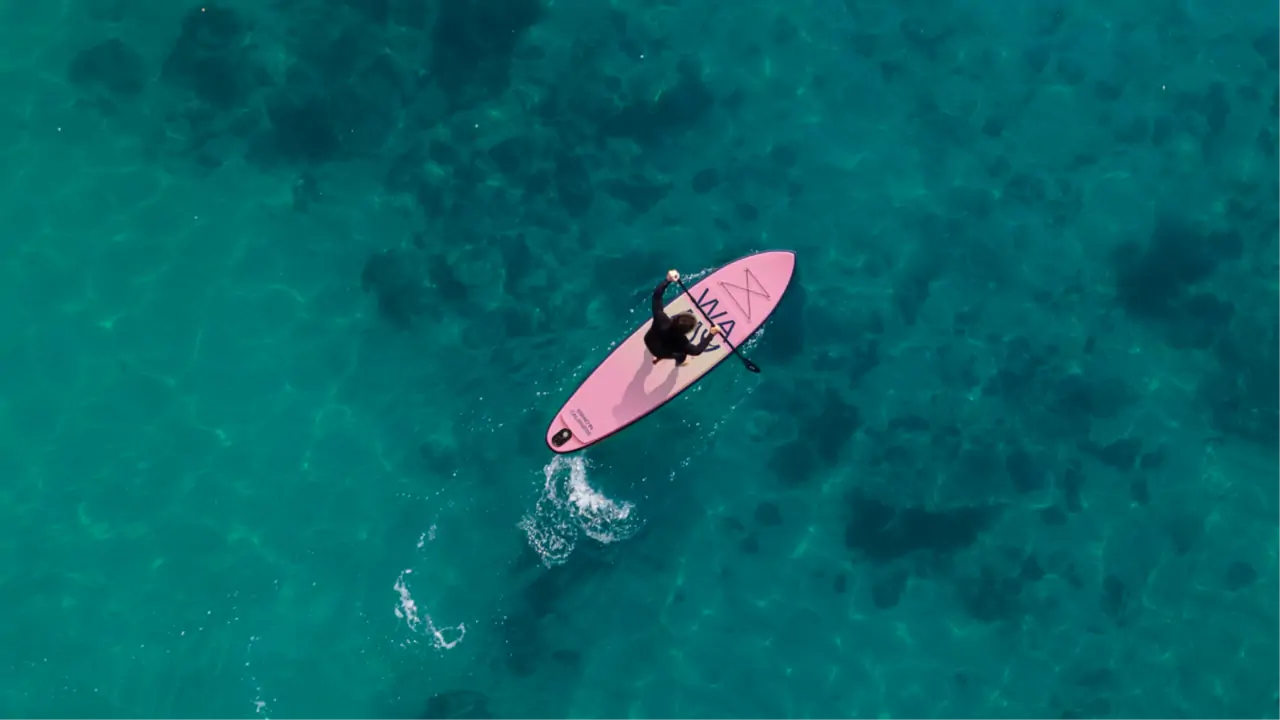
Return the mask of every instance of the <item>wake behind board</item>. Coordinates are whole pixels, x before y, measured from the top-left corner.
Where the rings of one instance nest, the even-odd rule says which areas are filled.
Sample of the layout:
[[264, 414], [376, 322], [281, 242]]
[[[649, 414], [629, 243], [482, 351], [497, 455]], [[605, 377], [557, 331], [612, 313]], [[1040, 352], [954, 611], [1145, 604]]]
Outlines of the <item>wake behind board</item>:
[[[549, 449], [562, 454], [581, 450], [631, 425], [679, 395], [733, 353], [724, 342], [715, 339], [701, 355], [690, 357], [683, 367], [668, 359], [656, 364], [642, 339], [652, 323], [651, 316], [605, 358], [568, 399], [550, 424], [545, 438]], [[696, 345], [708, 331], [703, 313], [721, 326], [728, 341], [739, 347], [761, 327], [780, 302], [794, 274], [795, 256], [791, 251], [765, 251], [736, 260], [715, 271], [688, 290], [703, 312], [695, 315], [700, 322], [690, 337]], [[694, 308], [688, 296], [672, 284], [677, 295], [664, 309], [669, 316]]]

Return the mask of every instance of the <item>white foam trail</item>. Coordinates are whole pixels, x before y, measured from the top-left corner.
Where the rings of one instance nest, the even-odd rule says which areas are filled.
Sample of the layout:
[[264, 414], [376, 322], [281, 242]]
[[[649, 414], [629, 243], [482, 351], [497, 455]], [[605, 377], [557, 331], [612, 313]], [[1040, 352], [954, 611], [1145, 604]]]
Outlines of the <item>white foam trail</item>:
[[[458, 645], [465, 636], [466, 628], [463, 622], [451, 627], [437, 628], [429, 614], [419, 614], [418, 606], [409, 591], [405, 578], [412, 573], [412, 569], [405, 569], [398, 577], [394, 587], [399, 596], [399, 604], [394, 610], [396, 617], [404, 621], [409, 630], [415, 634], [424, 634], [430, 637], [433, 647], [444, 650], [451, 649]], [[403, 645], [412, 644], [416, 641], [410, 640]]]
[[631, 517], [634, 506], [628, 502], [618, 503], [598, 492], [587, 483], [585, 470], [581, 473], [570, 472], [569, 485], [569, 501], [576, 514], [583, 532], [590, 537], [602, 543], [609, 543], [624, 539], [634, 533]]
[[544, 488], [533, 512], [524, 516], [518, 526], [526, 532], [530, 546], [537, 551], [547, 568], [564, 563], [572, 553], [581, 534], [605, 544], [624, 540], [632, 536], [640, 526], [632, 503], [614, 501], [593, 488], [588, 481], [586, 460], [580, 456], [556, 456], [543, 468]]
[[[255, 696], [253, 703], [256, 715], [269, 719], [268, 712], [270, 711], [261, 686], [255, 674], [250, 669], [249, 674], [249, 679], [253, 684], [255, 688]], [[251, 667], [251, 656], [254, 643], [261, 638], [257, 636], [251, 636], [246, 651], [246, 655], [245, 668]]]
[[427, 532], [421, 533], [417, 543], [416, 548], [420, 550], [424, 548], [427, 543], [434, 542], [436, 537], [437, 525], [433, 523], [429, 528]]

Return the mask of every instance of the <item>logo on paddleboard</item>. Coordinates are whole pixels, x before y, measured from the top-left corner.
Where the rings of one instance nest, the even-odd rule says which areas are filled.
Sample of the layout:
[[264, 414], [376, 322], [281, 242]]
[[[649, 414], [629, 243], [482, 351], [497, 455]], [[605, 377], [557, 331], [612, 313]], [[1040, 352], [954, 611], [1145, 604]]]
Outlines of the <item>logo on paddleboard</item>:
[[[772, 301], [772, 297], [750, 269], [744, 269], [744, 276], [741, 284], [724, 281], [716, 282], [747, 322], [752, 322], [753, 298], [759, 298], [765, 301]], [[706, 318], [719, 325], [726, 340], [734, 341], [733, 332], [736, 327], [736, 320], [732, 318], [725, 319], [729, 314], [728, 309], [720, 309], [720, 299], [716, 297], [708, 297], [709, 289], [704, 287], [696, 300], [696, 304]], [[700, 340], [709, 333], [701, 321], [693, 333]], [[722, 346], [718, 344], [709, 344], [706, 351], [719, 350]]]
[[592, 423], [580, 409], [575, 408], [569, 411], [570, 415], [583, 431], [588, 438], [594, 433], [594, 427]]
[[749, 268], [744, 268], [744, 279], [742, 285], [721, 281], [717, 282], [721, 287], [742, 312], [746, 320], [750, 322], [752, 318], [752, 297], [757, 297], [767, 301], [772, 301], [771, 297], [757, 277], [753, 274]]

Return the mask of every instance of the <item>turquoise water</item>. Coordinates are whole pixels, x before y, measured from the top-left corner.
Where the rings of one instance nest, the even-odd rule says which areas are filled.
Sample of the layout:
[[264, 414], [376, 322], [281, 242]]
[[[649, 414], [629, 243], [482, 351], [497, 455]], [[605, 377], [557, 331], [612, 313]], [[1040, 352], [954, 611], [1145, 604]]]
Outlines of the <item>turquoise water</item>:
[[[1277, 717], [1277, 700], [1277, 21], [1275, 4], [1184, 2], [960, 3], [811, 0], [747, 4], [625, 0], [306, 0], [209, 4], [147, 0], [0, 3], [0, 324], [1, 605], [0, 714], [13, 717]], [[553, 413], [607, 350], [643, 320], [649, 291], [670, 267], [694, 278], [740, 255], [774, 247], [798, 252], [798, 278], [783, 307], [745, 350], [764, 370], [753, 376], [731, 360], [665, 409], [579, 457], [554, 459], [542, 440]]]

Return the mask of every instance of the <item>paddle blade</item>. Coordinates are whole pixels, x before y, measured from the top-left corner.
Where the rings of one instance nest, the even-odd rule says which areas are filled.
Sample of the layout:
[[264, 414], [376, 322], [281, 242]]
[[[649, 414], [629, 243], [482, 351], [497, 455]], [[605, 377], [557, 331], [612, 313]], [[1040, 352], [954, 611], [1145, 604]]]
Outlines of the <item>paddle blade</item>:
[[747, 358], [743, 357], [743, 363], [747, 370], [753, 373], [760, 373], [761, 371], [759, 367], [753, 362]]

